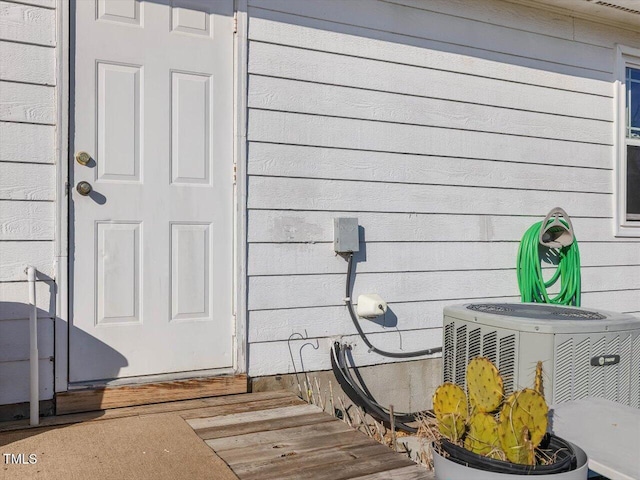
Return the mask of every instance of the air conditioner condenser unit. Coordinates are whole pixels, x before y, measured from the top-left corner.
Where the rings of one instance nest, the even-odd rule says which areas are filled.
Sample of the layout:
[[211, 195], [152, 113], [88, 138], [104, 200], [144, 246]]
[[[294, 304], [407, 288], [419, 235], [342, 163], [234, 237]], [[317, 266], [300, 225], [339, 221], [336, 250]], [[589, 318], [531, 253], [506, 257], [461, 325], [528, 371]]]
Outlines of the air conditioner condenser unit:
[[542, 304], [528, 304], [484, 303], [448, 306], [444, 308], [443, 339], [443, 380], [466, 388], [466, 366], [469, 360], [477, 356], [485, 356], [492, 360], [503, 376], [506, 396], [517, 389], [533, 386], [537, 361], [543, 361], [545, 396], [551, 405], [590, 396], [604, 398], [640, 409], [640, 319], [630, 315], [590, 309]]

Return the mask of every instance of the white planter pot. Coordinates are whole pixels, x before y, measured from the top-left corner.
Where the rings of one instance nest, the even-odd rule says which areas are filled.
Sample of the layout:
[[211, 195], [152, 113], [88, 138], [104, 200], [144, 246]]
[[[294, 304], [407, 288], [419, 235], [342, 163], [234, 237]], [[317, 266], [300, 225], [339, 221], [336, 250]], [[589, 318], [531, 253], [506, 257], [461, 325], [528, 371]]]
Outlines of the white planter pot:
[[525, 478], [533, 480], [587, 480], [588, 476], [588, 459], [586, 453], [576, 445], [572, 444], [577, 460], [577, 468], [569, 472], [538, 475], [520, 475], [490, 472], [469, 467], [455, 463], [440, 455], [432, 446], [432, 450], [435, 473], [436, 480], [460, 480], [464, 479], [475, 480], [525, 480]]

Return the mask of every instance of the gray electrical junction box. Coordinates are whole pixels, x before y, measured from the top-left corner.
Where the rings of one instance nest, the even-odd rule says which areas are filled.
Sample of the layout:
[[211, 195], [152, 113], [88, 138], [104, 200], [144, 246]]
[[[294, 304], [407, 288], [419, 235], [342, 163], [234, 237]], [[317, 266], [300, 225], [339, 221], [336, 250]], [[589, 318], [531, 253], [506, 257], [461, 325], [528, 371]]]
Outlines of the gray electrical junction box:
[[337, 253], [342, 253], [359, 252], [359, 240], [358, 219], [356, 218], [336, 217], [338, 218], [334, 218], [334, 251]]

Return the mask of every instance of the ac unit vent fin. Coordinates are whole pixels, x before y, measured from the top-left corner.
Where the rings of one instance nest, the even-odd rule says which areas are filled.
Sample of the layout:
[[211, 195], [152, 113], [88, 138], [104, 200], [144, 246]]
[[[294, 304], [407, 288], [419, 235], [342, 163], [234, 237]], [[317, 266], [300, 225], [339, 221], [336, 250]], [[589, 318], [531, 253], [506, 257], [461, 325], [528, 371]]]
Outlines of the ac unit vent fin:
[[499, 354], [499, 370], [503, 379], [505, 395], [510, 395], [514, 390], [515, 358], [515, 334], [510, 335], [500, 339]]
[[443, 377], [445, 382], [453, 382], [454, 354], [454, 323], [448, 323], [444, 329], [444, 339], [443, 370]]
[[465, 382], [466, 378], [467, 352], [467, 329], [466, 324], [457, 328], [456, 333], [455, 376], [455, 383], [461, 386], [466, 386]]

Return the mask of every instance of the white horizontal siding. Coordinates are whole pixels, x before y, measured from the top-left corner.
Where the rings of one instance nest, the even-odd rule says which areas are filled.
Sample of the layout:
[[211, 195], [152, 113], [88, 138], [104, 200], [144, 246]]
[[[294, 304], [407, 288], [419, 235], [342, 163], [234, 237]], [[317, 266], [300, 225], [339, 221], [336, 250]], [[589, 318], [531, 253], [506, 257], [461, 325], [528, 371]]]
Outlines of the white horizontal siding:
[[613, 146], [585, 143], [448, 128], [390, 123], [367, 120], [264, 110], [251, 110], [249, 116], [249, 140], [255, 142], [267, 142], [385, 152], [510, 161], [517, 159], [524, 163], [544, 163], [556, 165], [585, 166], [596, 168], [612, 168]]
[[[8, 320], [23, 319], [29, 318], [30, 314], [29, 303], [29, 288], [25, 277], [23, 281], [5, 282], [0, 282], [0, 321]], [[55, 304], [54, 300], [55, 296], [54, 292], [55, 286], [53, 282], [39, 281], [36, 284], [36, 296], [39, 318], [51, 318], [55, 317]]]
[[[274, 243], [281, 242], [308, 243], [333, 241], [333, 217], [357, 217], [361, 225], [366, 226], [363, 240], [375, 242], [415, 242], [436, 241], [440, 242], [453, 241], [462, 242], [485, 241], [520, 241], [524, 233], [532, 224], [542, 220], [541, 216], [503, 216], [491, 215], [394, 213], [382, 212], [312, 211], [299, 211], [249, 210], [248, 240], [253, 243], [268, 242]], [[614, 238], [611, 220], [607, 218], [574, 218], [572, 220], [578, 240], [583, 240], [587, 234], [590, 241], [618, 242], [626, 242], [634, 240]]]
[[[253, 41], [260, 41], [283, 45], [296, 46], [312, 50], [328, 51], [345, 55], [382, 60], [395, 64], [420, 66], [493, 78], [501, 78], [505, 80], [612, 97], [613, 91], [610, 84], [611, 74], [525, 57], [478, 49], [474, 45], [438, 42], [418, 36], [410, 36], [341, 23], [333, 22], [257, 8], [249, 8], [250, 20], [249, 38]], [[455, 31], [451, 31], [452, 37], [456, 41]]]
[[17, 200], [52, 201], [55, 199], [55, 165], [4, 162], [0, 160], [0, 200]]
[[54, 240], [54, 233], [55, 207], [54, 202], [31, 202], [9, 201], [0, 200], [0, 241], [5, 240]]
[[[448, 299], [454, 301], [458, 299], [473, 297], [477, 298], [503, 296], [519, 296], [515, 269], [512, 270], [486, 270], [462, 271], [364, 273], [360, 273], [356, 279], [354, 287], [354, 298], [361, 294], [377, 292], [388, 302], [403, 302]], [[251, 277], [249, 283], [249, 295], [248, 302], [250, 310], [311, 307], [330, 305], [340, 305], [344, 296], [345, 280], [346, 274], [324, 274], [322, 275], [296, 275]], [[591, 292], [611, 290], [640, 290], [640, 266], [616, 266], [612, 267], [582, 267], [582, 288], [584, 292]]]
[[353, 0], [339, 4], [330, 0], [317, 0], [313, 2], [291, 2], [287, 0], [251, 0], [248, 5], [319, 19], [328, 20], [339, 24], [354, 25], [372, 30], [393, 33], [447, 43], [472, 46], [477, 49], [528, 58], [599, 71], [613, 72], [613, 59], [609, 48], [586, 44], [581, 44], [573, 41], [501, 26], [423, 10], [379, 1]]
[[45, 125], [0, 122], [0, 160], [7, 161], [29, 163], [48, 163], [53, 164], [55, 160], [55, 126]]
[[337, 148], [326, 148], [253, 142], [248, 152], [248, 175], [267, 175], [271, 176], [326, 179], [363, 180], [375, 182], [412, 183], [418, 184], [499, 187], [507, 185], [512, 188], [603, 193], [613, 193], [612, 170], [527, 163], [522, 165], [517, 157], [512, 162], [475, 159], [353, 150]]
[[[371, 273], [462, 270], [490, 270], [515, 268], [519, 242], [404, 242], [400, 244], [393, 242], [375, 242], [367, 241], [365, 249], [355, 255], [358, 273]], [[252, 276], [339, 273], [345, 273], [345, 260], [333, 252], [333, 243], [298, 244], [290, 243], [252, 243], [249, 247], [249, 255], [248, 274]], [[609, 242], [595, 243], [579, 242], [582, 267], [640, 265], [640, 246], [636, 243], [617, 243]]]
[[519, 239], [530, 225], [540, 220], [554, 206], [563, 206], [572, 217], [581, 250], [583, 269], [583, 306], [627, 312], [640, 311], [640, 241], [614, 238], [612, 220], [614, 113], [612, 78], [615, 42], [637, 43], [636, 34], [550, 12], [496, 0], [478, 2], [401, 0], [334, 2], [291, 2], [279, 0], [249, 0], [248, 169], [248, 287], [250, 376], [292, 372], [288, 340], [294, 332], [310, 338], [291, 343], [297, 370], [328, 369], [330, 341], [341, 336], [355, 343], [354, 355], [359, 366], [394, 361], [366, 352], [343, 305], [346, 262], [332, 252], [332, 218], [339, 216], [358, 217], [361, 228], [361, 252], [357, 254], [354, 294], [378, 292], [390, 304], [390, 311], [381, 322], [362, 322], [375, 345], [388, 350], [412, 350], [441, 345], [442, 308], [448, 304], [469, 301], [519, 301], [515, 264]]
[[[249, 317], [248, 340], [252, 343], [281, 341], [288, 338], [293, 331], [305, 334], [310, 338], [324, 338], [358, 334], [345, 308], [345, 305], [302, 308], [280, 309], [251, 311]], [[505, 297], [487, 297], [409, 302], [396, 302], [389, 305], [388, 313], [379, 321], [361, 321], [360, 325], [367, 334], [383, 331], [394, 331], [407, 332], [416, 330], [442, 327], [443, 307], [456, 303], [477, 303], [486, 301], [497, 302], [518, 302], [520, 297], [516, 295]], [[582, 302], [585, 307], [611, 310], [630, 313], [630, 309], [638, 308], [637, 297], [638, 293], [634, 290], [622, 290], [618, 291], [594, 292], [584, 292]]]
[[0, 58], [2, 58], [2, 62], [0, 62], [0, 80], [31, 83], [45, 85], [55, 85], [55, 58], [50, 47], [46, 47], [28, 44], [0, 41]]
[[[0, 362], [0, 384], [9, 387], [0, 389], [0, 404], [9, 404], [25, 402], [29, 400], [30, 388], [30, 366], [29, 361]], [[48, 400], [53, 398], [54, 372], [54, 363], [48, 358], [39, 360], [39, 396], [40, 400]]]
[[249, 179], [248, 208], [354, 211], [437, 213], [498, 214], [508, 215], [514, 212], [524, 215], [534, 215], [541, 211], [546, 213], [557, 205], [563, 205], [565, 210], [576, 216], [585, 216], [606, 218], [611, 216], [611, 195], [590, 193], [526, 190], [490, 188], [386, 183], [382, 184], [371, 182], [253, 176]]
[[55, 45], [55, 10], [27, 4], [4, 1], [0, 1], [0, 39], [42, 45], [51, 46]]
[[54, 235], [56, 187], [56, 47], [56, 0], [20, 0], [15, 2], [0, 1], [0, 128], [0, 386], [0, 404], [23, 402], [29, 399], [28, 330], [29, 306], [25, 267], [32, 264], [38, 272], [37, 293], [39, 325], [38, 340], [40, 359], [40, 399], [51, 399], [53, 394], [53, 350], [54, 346], [53, 319], [55, 315]]
[[[0, 363], [4, 362], [25, 361], [29, 360], [30, 356], [29, 331], [29, 319], [22, 319], [20, 320], [6, 320], [0, 321]], [[47, 318], [39, 318], [38, 323], [38, 344], [39, 348], [38, 353], [40, 359], [48, 359], [53, 356], [53, 346], [54, 324], [53, 319]]]
[[495, 64], [492, 72], [482, 72], [492, 76], [470, 75], [473, 72], [441, 70], [444, 66], [437, 63], [426, 62], [419, 66], [401, 64], [349, 55], [257, 42], [251, 43], [251, 55], [249, 61], [249, 73], [259, 75], [301, 80], [332, 85], [338, 85], [360, 88], [366, 91], [392, 92], [411, 96], [447, 100], [536, 112], [549, 113], [565, 116], [613, 121], [613, 106], [610, 100], [611, 91], [601, 95], [563, 90], [555, 86], [542, 86], [524, 83], [528, 78], [523, 75], [517, 83], [513, 76], [507, 75], [502, 64]]
[[342, 117], [398, 124], [416, 125], [466, 131], [496, 133], [507, 135], [554, 139], [607, 145], [611, 143], [611, 122], [555, 115], [469, 103], [383, 92], [367, 91], [355, 88], [320, 84], [252, 75], [249, 85], [249, 108]]
[[35, 85], [19, 83], [0, 81], [0, 121], [18, 122], [44, 124], [51, 125], [55, 123], [55, 90], [52, 86]]
[[5, 281], [21, 281], [25, 279], [25, 267], [28, 265], [33, 266], [38, 272], [41, 278], [54, 278], [54, 251], [53, 242], [49, 241], [0, 241], [0, 263], [2, 267], [0, 270], [0, 282]]

